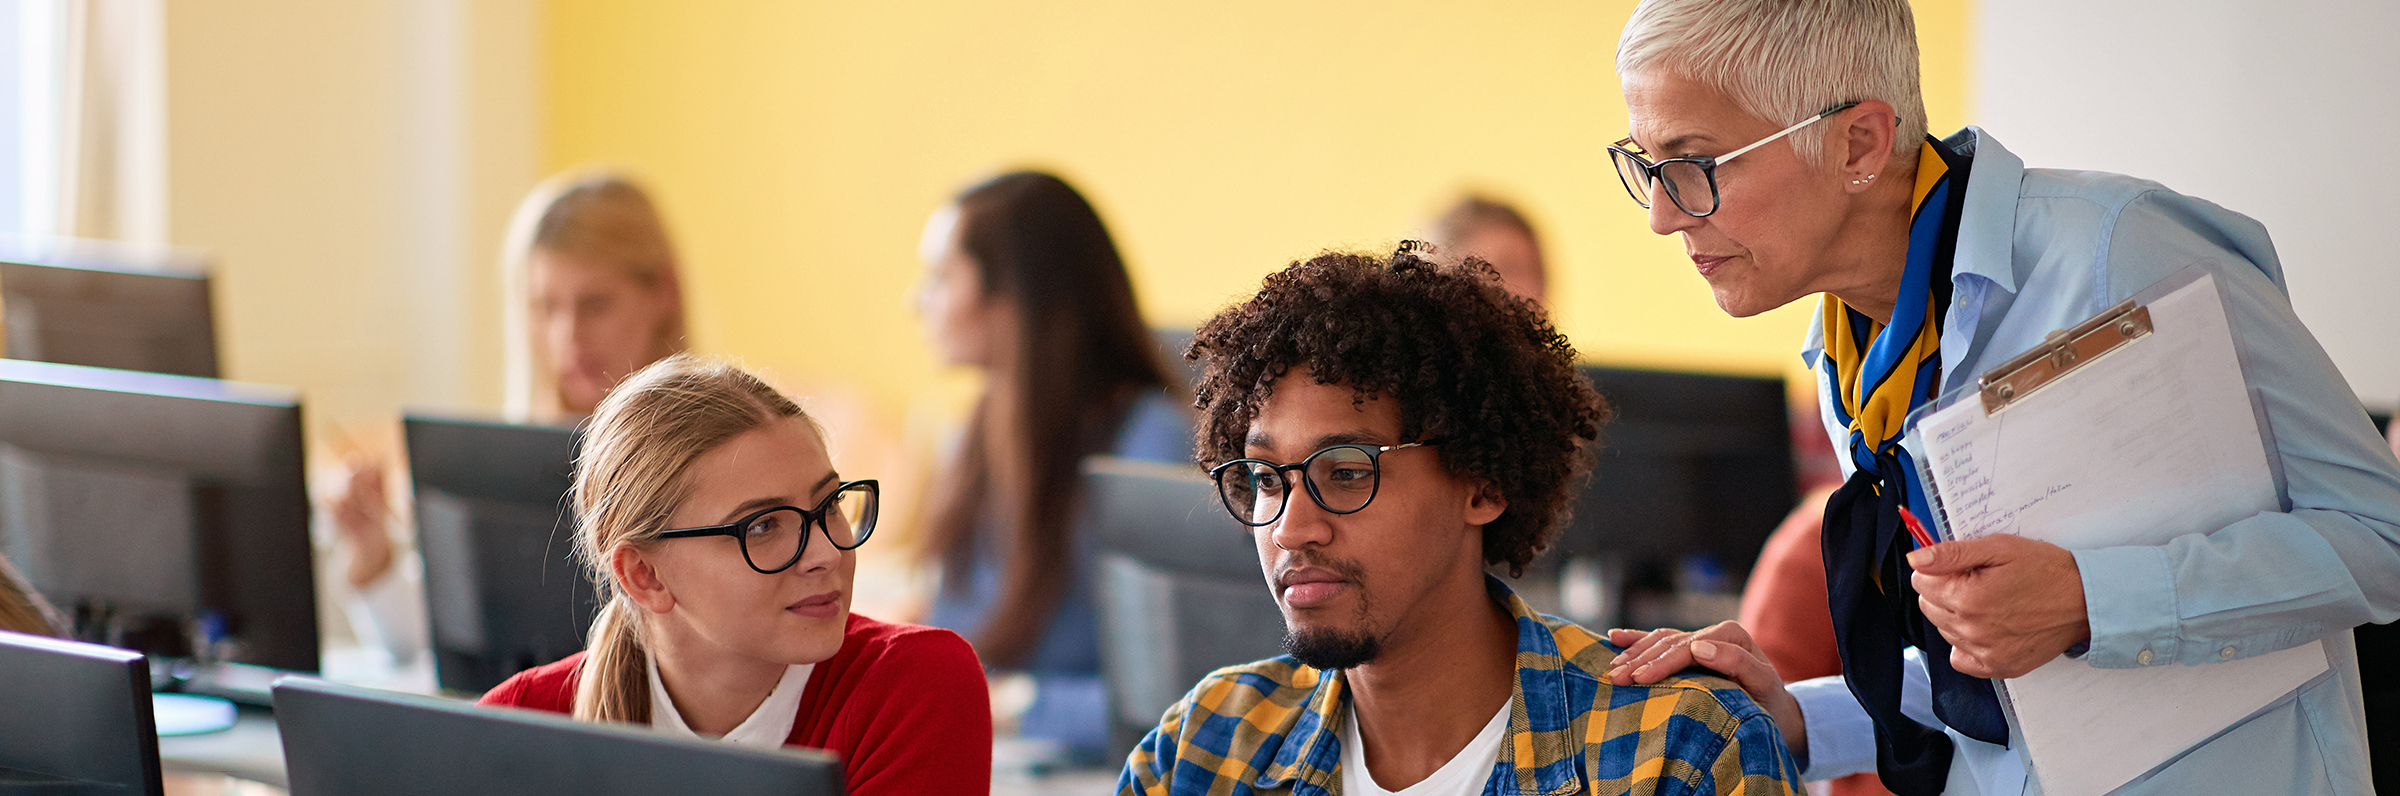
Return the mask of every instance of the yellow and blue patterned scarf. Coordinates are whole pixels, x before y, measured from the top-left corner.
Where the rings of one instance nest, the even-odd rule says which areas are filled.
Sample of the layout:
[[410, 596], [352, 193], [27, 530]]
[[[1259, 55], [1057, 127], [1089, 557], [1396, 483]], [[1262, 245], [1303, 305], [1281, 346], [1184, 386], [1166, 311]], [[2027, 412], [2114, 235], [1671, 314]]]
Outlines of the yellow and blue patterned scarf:
[[[1897, 444], [1906, 414], [1938, 393], [1940, 368], [1940, 325], [1949, 290], [1949, 261], [1955, 234], [1950, 167], [1936, 144], [1929, 141], [1920, 150], [1906, 269], [1890, 325], [1880, 324], [1826, 293], [1821, 305], [1825, 357], [1821, 360], [1838, 392], [1834, 412], [1850, 429], [1845, 452], [1859, 469], [1879, 470], [1878, 453], [1901, 452]], [[1900, 476], [1913, 482], [1913, 472]]]
[[1829, 605], [1848, 686], [1875, 722], [1879, 770], [1884, 786], [1903, 796], [1940, 793], [1946, 781], [1953, 743], [1941, 730], [1917, 723], [1900, 711], [1904, 646], [1922, 649], [1934, 690], [1934, 711], [1946, 727], [1994, 744], [2008, 743], [2006, 722], [1989, 681], [1961, 674], [1948, 666], [1949, 646], [1918, 608], [1904, 557], [1914, 545], [1900, 518], [1903, 505], [1919, 516], [1930, 516], [1913, 461], [1898, 443], [1908, 412], [1932, 400], [1941, 389], [1940, 332], [1951, 289], [1951, 271], [1969, 160], [1929, 138], [1920, 151], [1906, 261], [1890, 324], [1880, 324], [1828, 294], [1822, 301], [1824, 356], [1819, 360], [1836, 397], [1831, 410], [1849, 431], [1843, 448], [1856, 468], [1848, 482], [1827, 501], [1823, 542]]

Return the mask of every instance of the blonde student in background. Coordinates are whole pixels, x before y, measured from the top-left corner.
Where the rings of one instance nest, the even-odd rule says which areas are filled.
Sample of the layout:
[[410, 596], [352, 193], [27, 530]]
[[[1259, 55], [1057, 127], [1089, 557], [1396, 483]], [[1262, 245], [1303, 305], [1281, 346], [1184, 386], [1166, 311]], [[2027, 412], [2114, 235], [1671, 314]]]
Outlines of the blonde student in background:
[[[569, 423], [591, 413], [617, 383], [643, 367], [686, 349], [685, 318], [677, 256], [660, 214], [647, 192], [628, 177], [607, 171], [580, 171], [559, 175], [537, 187], [518, 205], [503, 251], [507, 419], [516, 422]], [[339, 532], [336, 543], [344, 608], [362, 643], [383, 648], [399, 661], [414, 659], [428, 644], [421, 582], [394, 539], [396, 519], [387, 485], [394, 471], [388, 452], [354, 452], [329, 502]]]

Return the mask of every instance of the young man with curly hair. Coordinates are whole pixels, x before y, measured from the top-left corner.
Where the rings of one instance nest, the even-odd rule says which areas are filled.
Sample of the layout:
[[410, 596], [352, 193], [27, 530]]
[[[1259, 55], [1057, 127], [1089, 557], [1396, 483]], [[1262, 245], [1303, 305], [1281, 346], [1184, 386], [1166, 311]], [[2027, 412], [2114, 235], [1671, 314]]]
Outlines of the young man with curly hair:
[[1262, 568], [1285, 620], [1289, 655], [1212, 672], [1133, 751], [1118, 786], [1125, 794], [1604, 794], [1796, 792], [1798, 772], [1769, 716], [1727, 680], [1676, 677], [1646, 686], [1612, 686], [1602, 675], [1617, 649], [1584, 628], [1532, 612], [1487, 566], [1518, 572], [1550, 544], [1591, 461], [1606, 407], [1573, 365], [1574, 352], [1535, 304], [1508, 293], [1487, 265], [1430, 263], [1414, 243], [1387, 259], [1348, 253], [1325, 254], [1268, 277], [1258, 295], [1202, 325], [1187, 356], [1208, 361], [1199, 389], [1198, 456], [1211, 472], [1227, 511], [1251, 529]]

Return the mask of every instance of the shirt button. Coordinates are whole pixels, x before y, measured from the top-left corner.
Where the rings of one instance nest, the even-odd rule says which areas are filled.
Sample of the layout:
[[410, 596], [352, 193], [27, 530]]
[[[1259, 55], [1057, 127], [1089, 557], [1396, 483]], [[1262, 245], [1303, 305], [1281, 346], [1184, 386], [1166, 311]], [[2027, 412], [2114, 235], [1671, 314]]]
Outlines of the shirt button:
[[2154, 655], [2152, 651], [2148, 649], [2144, 649], [2139, 652], [2135, 658], [2137, 665], [2147, 666], [2152, 662]]
[[2237, 653], [2236, 647], [2230, 645], [2221, 649], [2219, 653], [2219, 657], [2224, 660], [2231, 660]]

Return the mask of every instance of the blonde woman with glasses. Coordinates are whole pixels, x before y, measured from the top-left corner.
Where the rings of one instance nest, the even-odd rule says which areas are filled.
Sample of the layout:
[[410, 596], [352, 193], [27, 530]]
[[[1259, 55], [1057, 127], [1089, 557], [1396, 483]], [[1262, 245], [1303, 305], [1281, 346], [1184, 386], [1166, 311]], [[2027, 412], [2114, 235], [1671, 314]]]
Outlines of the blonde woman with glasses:
[[482, 703], [568, 713], [581, 720], [625, 722], [752, 747], [800, 746], [839, 754], [850, 794], [982, 793], [989, 790], [992, 733], [987, 692], [980, 664], [966, 641], [948, 630], [876, 621], [849, 611], [858, 548], [873, 538], [880, 502], [878, 482], [835, 472], [818, 426], [795, 403], [739, 367], [679, 354], [634, 374], [598, 404], [575, 472], [576, 550], [605, 600], [582, 653], [516, 675], [484, 696]]

